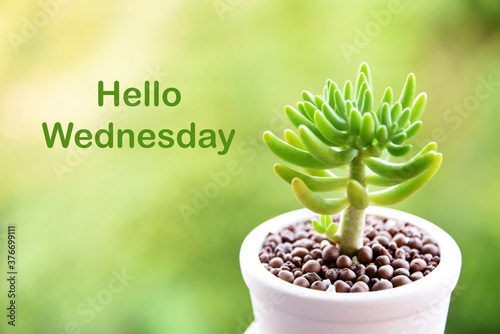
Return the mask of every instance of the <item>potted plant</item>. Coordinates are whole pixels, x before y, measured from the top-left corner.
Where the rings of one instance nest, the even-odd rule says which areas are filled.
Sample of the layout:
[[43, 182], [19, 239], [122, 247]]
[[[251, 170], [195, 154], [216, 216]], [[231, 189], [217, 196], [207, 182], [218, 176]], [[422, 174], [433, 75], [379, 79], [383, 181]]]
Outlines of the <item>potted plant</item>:
[[[304, 169], [302, 173], [278, 162], [274, 167], [276, 174], [290, 184], [297, 199], [306, 208], [278, 216], [260, 225], [247, 236], [241, 248], [240, 261], [243, 277], [250, 290], [255, 320], [248, 333], [444, 333], [451, 294], [457, 283], [461, 266], [460, 250], [454, 240], [439, 227], [421, 218], [399, 211], [380, 207], [394, 204], [412, 195], [430, 180], [440, 167], [442, 156], [437, 150], [437, 144], [432, 141], [406, 162], [389, 162], [387, 158], [407, 156], [412, 150], [412, 145], [405, 143], [423, 127], [420, 119], [425, 109], [427, 97], [425, 93], [416, 96], [415, 75], [409, 74], [399, 99], [395, 101], [391, 87], [386, 89], [379, 104], [374, 103], [372, 79], [369, 66], [362, 62], [355, 86], [348, 80], [341, 90], [333, 80], [327, 80], [322, 96], [304, 91], [296, 109], [286, 105], [285, 112], [297, 131], [285, 130], [283, 141], [270, 132], [264, 133], [264, 141], [273, 153], [286, 162]], [[326, 199], [316, 193], [341, 192], [340, 197]], [[347, 168], [344, 176], [336, 176], [331, 170]]]

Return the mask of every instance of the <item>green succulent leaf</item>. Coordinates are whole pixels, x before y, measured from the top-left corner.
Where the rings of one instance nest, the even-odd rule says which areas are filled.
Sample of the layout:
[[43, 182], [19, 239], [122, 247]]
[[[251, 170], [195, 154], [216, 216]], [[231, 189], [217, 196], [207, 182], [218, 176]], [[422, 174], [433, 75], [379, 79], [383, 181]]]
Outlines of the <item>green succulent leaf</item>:
[[308, 119], [313, 120], [315, 111], [318, 110], [318, 109], [315, 104], [312, 103], [308, 101], [305, 101], [304, 104], [305, 111]]
[[[293, 125], [298, 128], [303, 125], [310, 129], [315, 135], [326, 142], [328, 142], [328, 140], [322, 136], [320, 132], [317, 128], [315, 124], [310, 120], [292, 107], [290, 106], [285, 106], [285, 112], [287, 116]], [[311, 119], [314, 119], [314, 112], [317, 110], [316, 107], [309, 102], [305, 102], [305, 107], [308, 114], [309, 114], [309, 109], [313, 108], [314, 110], [310, 116]]]
[[304, 91], [306, 90], [302, 91], [302, 97], [304, 101], [307, 101], [313, 104], [314, 104], [314, 95], [308, 91]]
[[[305, 109], [305, 107], [303, 102], [298, 102], [297, 105], [297, 109], [301, 115], [302, 114], [305, 117], [311, 120]], [[286, 109], [286, 106], [285, 107]]]
[[348, 129], [348, 125], [346, 121], [333, 110], [329, 105], [325, 104], [324, 106], [323, 104], [322, 112], [323, 112], [325, 116], [333, 126], [339, 130], [346, 130]]
[[360, 183], [352, 179], [347, 182], [346, 191], [347, 197], [351, 206], [358, 210], [363, 210], [369, 206], [370, 200], [368, 194], [365, 189]]
[[318, 233], [323, 234], [326, 232], [326, 227], [316, 220], [313, 220], [312, 223], [313, 228], [318, 232]]
[[391, 109], [391, 122], [395, 124], [401, 115], [402, 111], [402, 105], [398, 102], [394, 104]]
[[326, 144], [317, 137], [314, 134], [311, 130], [304, 126], [299, 126], [299, 135], [302, 142], [312, 156], [330, 167], [327, 168], [334, 168], [349, 163], [357, 154], [359, 151], [351, 147], [341, 151], [336, 150]]
[[363, 116], [360, 133], [358, 140], [358, 144], [362, 147], [366, 147], [370, 145], [373, 141], [375, 137], [375, 123], [373, 118], [371, 114], [366, 112]]
[[358, 93], [357, 100], [356, 100], [358, 108], [362, 108], [361, 107], [363, 103], [364, 97], [365, 92], [367, 91], [369, 86], [367, 82], [365, 80], [361, 86], [359, 91]]
[[383, 95], [379, 104], [379, 106], [376, 112], [377, 116], [381, 119], [381, 114], [383, 105], [386, 104], [389, 106], [389, 110], [392, 103], [393, 97], [393, 92], [391, 88], [392, 87], [387, 87]]
[[389, 136], [391, 136], [397, 133], [398, 131], [398, 127], [397, 123], [393, 123], [388, 129]]
[[372, 81], [372, 77], [371, 72], [369, 66], [366, 62], [362, 62], [359, 69], [359, 72], [364, 74], [366, 78], [367, 83], [368, 83], [370, 88], [373, 87]]
[[331, 216], [329, 215], [320, 215], [320, 220], [323, 226], [328, 227], [329, 227], [329, 225], [333, 223], [333, 220]]
[[[344, 119], [346, 119], [346, 106], [345, 102], [344, 97], [339, 90], [336, 90], [334, 94], [335, 98], [335, 103], [337, 111], [338, 109], [338, 114]], [[344, 130], [346, 129], [341, 129]]]
[[334, 94], [337, 89], [338, 91], [338, 87], [336, 83], [334, 82], [333, 81], [330, 85], [328, 95], [327, 101], [328, 99], [328, 103], [334, 110], [335, 106], [335, 101]]
[[409, 139], [415, 136], [422, 127], [422, 123], [421, 121], [417, 121], [408, 127], [405, 131], [406, 135], [407, 135], [407, 139]]
[[361, 129], [362, 119], [361, 113], [355, 108], [352, 108], [349, 113], [349, 130], [351, 134], [355, 136], [359, 135]]
[[365, 74], [361, 72], [360, 72], [357, 79], [356, 84], [355, 94], [354, 98], [357, 100], [360, 95], [361, 89], [362, 86], [364, 82], [366, 82], [367, 79]]
[[291, 145], [297, 148], [302, 150], [306, 150], [305, 147], [298, 136], [295, 132], [289, 129], [285, 129], [284, 132], [284, 137], [286, 142]]
[[399, 101], [401, 104], [403, 109], [410, 107], [414, 99], [416, 91], [416, 82], [415, 75], [411, 72], [408, 76], [406, 81], [401, 95]]
[[420, 93], [417, 97], [414, 102], [412, 107], [412, 111], [411, 115], [410, 120], [413, 123], [421, 119], [422, 116], [425, 110], [426, 105], [427, 101], [427, 95], [424, 93]]
[[349, 178], [343, 177], [327, 177], [309, 176], [294, 170], [283, 164], [278, 163], [274, 165], [274, 170], [277, 175], [284, 180], [290, 184], [296, 178], [300, 178], [307, 186], [311, 191], [316, 192], [321, 192], [336, 191], [343, 190]]
[[336, 177], [331, 171], [327, 170], [311, 169], [303, 168], [307, 175], [317, 177]]
[[314, 103], [317, 108], [317, 109], [321, 110], [321, 109], [324, 103], [325, 105], [326, 103], [322, 97], [317, 95], [314, 98], [315, 102], [316, 103]]
[[398, 157], [403, 156], [411, 152], [412, 148], [412, 145], [407, 144], [405, 145], [397, 145], [392, 143], [388, 143], [386, 146], [387, 149], [389, 153], [393, 156]]
[[370, 185], [384, 187], [390, 187], [401, 183], [403, 181], [391, 180], [375, 174], [370, 174], [365, 177], [365, 184]]
[[382, 152], [380, 148], [376, 145], [372, 145], [374, 144], [370, 145], [366, 148], [366, 152], [371, 156], [374, 157], [378, 157], [380, 156]]
[[392, 124], [391, 113], [391, 109], [389, 104], [386, 101], [382, 106], [381, 112], [381, 116], [380, 118], [381, 124], [385, 125], [388, 129]]
[[405, 181], [414, 178], [427, 171], [434, 163], [438, 154], [434, 151], [426, 152], [423, 150], [407, 162], [403, 163], [394, 163], [371, 157], [363, 159], [363, 161], [368, 168], [380, 176], [390, 180]]
[[330, 166], [316, 159], [309, 153], [303, 150], [297, 148], [285, 142], [278, 138], [268, 130], [263, 134], [264, 141], [270, 150], [276, 155], [285, 161], [295, 165], [301, 167], [312, 169], [329, 169]]
[[376, 135], [377, 141], [382, 144], [386, 144], [388, 141], [389, 140], [387, 127], [385, 125], [381, 125], [378, 129]]
[[343, 95], [345, 100], [351, 100], [352, 98], [353, 90], [353, 86], [351, 81], [349, 80], [347, 80], [344, 85], [343, 91]]
[[317, 127], [320, 132], [326, 139], [334, 144], [331, 146], [339, 147], [345, 145], [353, 141], [353, 136], [346, 132], [338, 130], [329, 122], [324, 114], [318, 111], [314, 114], [314, 120]]
[[361, 113], [364, 114], [372, 111], [373, 105], [373, 94], [370, 90], [366, 90], [364, 94], [362, 107], [361, 108]]
[[401, 145], [407, 140], [407, 136], [405, 132], [401, 131], [391, 136], [391, 142], [397, 145]]
[[442, 160], [442, 154], [438, 153], [435, 156], [432, 166], [425, 172], [421, 175], [417, 177], [387, 189], [371, 193], [369, 193], [370, 201], [376, 205], [393, 205], [411, 196], [426, 184], [430, 180], [440, 167]]
[[400, 129], [404, 129], [410, 118], [411, 113], [411, 109], [409, 108], [405, 108], [407, 109], [404, 109], [399, 118], [397, 121], [398, 126]]
[[336, 239], [336, 235], [335, 235], [338, 229], [338, 225], [334, 224], [336, 223], [331, 223], [327, 228], [325, 232], [327, 239], [331, 240], [335, 240]]
[[339, 199], [325, 199], [313, 193], [300, 178], [295, 178], [292, 182], [292, 190], [298, 201], [307, 208], [316, 213], [326, 215], [330, 215], [338, 213], [344, 209], [350, 204], [346, 197]]

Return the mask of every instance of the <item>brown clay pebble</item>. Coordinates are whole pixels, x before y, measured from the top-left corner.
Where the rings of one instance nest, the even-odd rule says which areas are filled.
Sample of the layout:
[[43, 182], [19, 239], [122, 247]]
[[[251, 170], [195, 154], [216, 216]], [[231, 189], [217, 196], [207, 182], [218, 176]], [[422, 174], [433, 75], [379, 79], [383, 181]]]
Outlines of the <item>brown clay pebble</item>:
[[380, 235], [376, 237], [375, 236], [374, 241], [380, 242], [379, 243], [384, 247], [388, 247], [390, 242], [389, 238], [388, 237], [383, 235]]
[[396, 269], [403, 268], [408, 270], [410, 269], [410, 265], [409, 265], [408, 261], [401, 259], [397, 259], [393, 261], [392, 262], [391, 264], [394, 269]]
[[315, 273], [319, 273], [321, 270], [321, 265], [315, 260], [309, 260], [303, 265], [302, 270], [305, 273], [313, 272]]
[[427, 244], [436, 244], [435, 240], [431, 237], [429, 236], [427, 236], [423, 238], [422, 241], [424, 245]]
[[418, 258], [413, 260], [412, 260], [410, 264], [411, 271], [414, 272], [421, 271], [425, 269], [427, 265], [426, 261], [422, 259]]
[[366, 275], [361, 275], [363, 276], [359, 276], [356, 280], [357, 282], [360, 281], [361, 281], [367, 284], [370, 282], [370, 278]]
[[359, 276], [365, 275], [366, 269], [366, 267], [362, 264], [358, 264], [355, 269], [356, 275], [356, 276], [360, 277]]
[[292, 258], [292, 263], [297, 266], [302, 266], [302, 259], [300, 257], [296, 256]]
[[304, 247], [295, 247], [292, 251], [291, 253], [292, 257], [296, 257], [305, 258], [303, 257], [309, 254], [309, 253], [308, 249]]
[[431, 262], [433, 257], [432, 254], [428, 253], [426, 254], [424, 254], [422, 258], [423, 259], [428, 263]]
[[439, 255], [439, 249], [436, 245], [432, 244], [425, 244], [421, 249], [421, 253], [424, 254], [432, 254], [432, 256], [436, 256]]
[[398, 275], [400, 276], [396, 276], [391, 279], [391, 282], [395, 288], [396, 287], [401, 286], [412, 282], [409, 277], [402, 275]]
[[402, 233], [399, 233], [394, 236], [393, 241], [398, 245], [396, 246], [401, 247], [407, 244], [407, 236]]
[[276, 276], [278, 276], [278, 275], [281, 270], [282, 269], [276, 268], [272, 268], [271, 271], [272, 274]]
[[336, 247], [332, 245], [329, 245], [324, 248], [322, 252], [322, 256], [323, 260], [327, 263], [335, 262], [339, 256], [340, 254], [339, 249]]
[[352, 265], [352, 261], [349, 257], [345, 255], [342, 255], [338, 257], [336, 263], [337, 267], [341, 269], [350, 267]]
[[270, 260], [269, 265], [274, 268], [278, 268], [282, 266], [284, 263], [283, 259], [279, 257], [275, 257]]
[[283, 241], [286, 242], [294, 242], [295, 240], [295, 233], [288, 229], [285, 229], [280, 233]]
[[341, 280], [337, 280], [333, 285], [334, 285], [336, 292], [340, 293], [349, 292], [350, 288], [350, 287], [348, 284]]
[[333, 282], [337, 280], [338, 274], [338, 270], [332, 269], [330, 269], [325, 272], [325, 278], [328, 279]]
[[365, 274], [371, 277], [374, 277], [377, 273], [377, 266], [375, 265], [370, 265], [366, 268], [365, 273]]
[[380, 251], [380, 255], [384, 255], [388, 257], [390, 258], [388, 259], [392, 259], [392, 255], [391, 255], [390, 251], [385, 248], [381, 248]]
[[393, 286], [391, 282], [387, 280], [380, 280], [380, 281], [374, 284], [372, 288], [372, 291], [377, 291], [389, 289], [393, 288]]
[[289, 271], [292, 269], [287, 265], [285, 264], [280, 267], [281, 270], [285, 270]]
[[364, 246], [358, 250], [357, 255], [358, 261], [363, 264], [367, 264], [371, 262], [373, 257], [373, 251], [370, 247], [366, 246]]
[[327, 288], [326, 284], [322, 281], [315, 281], [311, 286], [310, 288], [313, 289], [318, 290], [325, 291]]
[[410, 238], [407, 245], [411, 248], [416, 249], [421, 249], [423, 245], [422, 240], [418, 238], [412, 237], [414, 238]]
[[383, 246], [379, 243], [374, 243], [371, 248], [372, 248], [373, 252], [376, 253], [380, 253], [380, 252], [383, 248]]
[[305, 256], [304, 257], [304, 263], [308, 262], [308, 261], [313, 259], [313, 257], [309, 254]]
[[294, 279], [302, 276], [304, 274], [299, 270], [297, 270], [293, 272], [294, 276]]
[[362, 281], [358, 281], [351, 287], [350, 291], [351, 293], [362, 292], [367, 292], [369, 291], [369, 287], [366, 283]]
[[394, 256], [397, 258], [401, 258], [404, 259], [405, 257], [405, 251], [403, 249], [399, 248], [400, 249], [395, 250]]
[[394, 271], [394, 275], [392, 276], [396, 276], [403, 275], [409, 277], [410, 275], [410, 274], [409, 270], [408, 270], [404, 268], [399, 268]]
[[392, 278], [394, 271], [393, 267], [390, 265], [382, 265], [378, 270], [378, 277], [382, 279], [388, 279], [388, 280]]
[[356, 275], [351, 269], [345, 268], [340, 270], [338, 275], [339, 279], [340, 279], [344, 281], [349, 281], [354, 280], [356, 279]]
[[321, 268], [321, 273], [323, 277], [324, 277], [326, 273], [330, 268], [327, 266], [326, 265], [322, 265]]
[[302, 287], [309, 288], [310, 284], [308, 280], [306, 278], [302, 277], [297, 277], [293, 282], [294, 285], [297, 285]]
[[386, 265], [390, 264], [390, 260], [388, 256], [384, 255], [379, 255], [375, 260], [375, 264], [380, 267], [384, 265]]
[[411, 280], [414, 281], [418, 280], [424, 277], [423, 273], [419, 271], [412, 273], [410, 277]]
[[314, 248], [316, 249], [311, 250], [310, 254], [314, 259], [318, 259], [322, 257], [322, 251], [318, 248]]
[[282, 270], [278, 275], [279, 278], [290, 283], [294, 282], [294, 276], [291, 272], [286, 270]]

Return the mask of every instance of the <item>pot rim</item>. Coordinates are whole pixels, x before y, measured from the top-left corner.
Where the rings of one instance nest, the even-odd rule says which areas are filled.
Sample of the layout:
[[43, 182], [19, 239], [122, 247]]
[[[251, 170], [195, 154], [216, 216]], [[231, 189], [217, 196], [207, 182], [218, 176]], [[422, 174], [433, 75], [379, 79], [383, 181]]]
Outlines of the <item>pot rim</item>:
[[[440, 263], [433, 271], [423, 278], [403, 286], [387, 290], [350, 294], [352, 293], [329, 293], [312, 289], [308, 289], [291, 284], [280, 279], [266, 270], [259, 260], [258, 253], [268, 233], [275, 232], [284, 227], [300, 221], [306, 221], [319, 215], [307, 209], [300, 209], [282, 214], [264, 222], [249, 233], [243, 242], [240, 252], [240, 265], [245, 282], [251, 290], [263, 285], [274, 290], [279, 294], [290, 295], [308, 302], [329, 303], [341, 303], [345, 306], [358, 305], [362, 303], [370, 303], [375, 302], [383, 304], [411, 298], [420, 293], [439, 293], [436, 289], [436, 281], [440, 282], [439, 286], [448, 285], [450, 293], [457, 284], [461, 266], [461, 254], [458, 246], [452, 237], [439, 227], [424, 219], [406, 212], [383, 207], [371, 206], [366, 209], [366, 213], [407, 222], [427, 232], [438, 244], [440, 251]], [[441, 300], [436, 299], [436, 303]]]

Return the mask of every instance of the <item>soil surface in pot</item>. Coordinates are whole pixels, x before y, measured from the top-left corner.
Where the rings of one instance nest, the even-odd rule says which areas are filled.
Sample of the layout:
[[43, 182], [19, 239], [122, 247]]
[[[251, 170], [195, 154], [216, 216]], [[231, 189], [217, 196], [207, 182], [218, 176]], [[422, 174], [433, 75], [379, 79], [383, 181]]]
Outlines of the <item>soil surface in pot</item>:
[[[335, 244], [326, 239], [325, 235], [317, 233], [312, 226], [311, 221], [303, 223], [296, 223], [275, 233], [269, 233], [259, 253], [260, 261], [270, 273], [287, 282], [306, 288], [338, 293], [375, 291], [395, 288], [420, 279], [432, 272], [440, 262], [439, 249], [435, 241], [423, 231], [409, 223], [367, 214], [365, 224], [363, 247], [358, 251], [356, 256], [350, 257], [340, 254], [339, 250]], [[334, 215], [333, 219], [335, 223], [339, 222], [339, 215]]]

